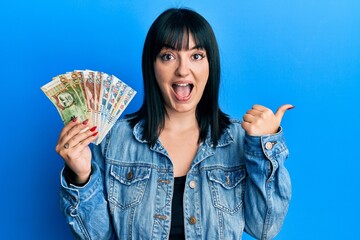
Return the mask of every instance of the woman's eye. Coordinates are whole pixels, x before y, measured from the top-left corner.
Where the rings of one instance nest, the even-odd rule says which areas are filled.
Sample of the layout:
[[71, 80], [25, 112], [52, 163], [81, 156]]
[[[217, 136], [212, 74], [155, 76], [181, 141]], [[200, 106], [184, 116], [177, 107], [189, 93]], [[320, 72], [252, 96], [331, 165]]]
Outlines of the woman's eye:
[[193, 55], [193, 59], [196, 60], [200, 60], [204, 58], [205, 56], [206, 55], [199, 53], [197, 53]]
[[166, 61], [168, 61], [175, 58], [170, 54], [168, 53], [164, 53], [166, 54], [161, 54], [160, 56], [161, 60]]

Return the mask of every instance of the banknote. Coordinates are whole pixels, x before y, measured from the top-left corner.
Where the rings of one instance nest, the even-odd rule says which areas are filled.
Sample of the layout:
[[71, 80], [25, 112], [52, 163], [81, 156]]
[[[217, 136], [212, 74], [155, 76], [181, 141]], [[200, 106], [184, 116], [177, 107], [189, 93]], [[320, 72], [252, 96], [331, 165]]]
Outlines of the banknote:
[[77, 100], [81, 102], [77, 103], [83, 105], [85, 104], [85, 99], [79, 78], [71, 72], [69, 72], [58, 76], [60, 80], [68, 89], [72, 89], [74, 90], [74, 94], [77, 96]]
[[106, 107], [110, 94], [110, 90], [113, 83], [113, 79], [112, 76], [105, 73], [100, 73], [102, 82], [101, 88], [102, 86], [101, 96], [100, 98], [101, 104], [99, 104], [100, 108], [100, 116], [98, 124], [98, 128], [102, 129], [105, 119], [106, 111]]
[[[117, 107], [122, 103], [118, 102], [123, 99], [122, 97], [124, 94], [124, 92], [127, 87], [127, 85], [120, 80], [113, 76], [113, 77], [115, 84], [112, 85], [110, 91], [110, 96], [107, 102], [105, 118], [102, 118], [102, 127], [104, 130], [104, 132], [107, 132], [111, 126], [111, 119], [115, 117], [115, 113], [117, 112]], [[103, 136], [104, 135], [100, 135], [99, 137], [100, 141], [102, 140]]]
[[90, 120], [92, 124], [92, 125], [96, 125], [96, 115], [95, 113], [97, 112], [96, 105], [95, 86], [94, 80], [94, 76], [93, 72], [85, 70], [86, 71], [77, 71], [82, 73], [83, 80], [84, 86], [84, 91], [86, 102], [87, 108], [90, 115]]
[[123, 83], [117, 79], [116, 78], [115, 76], [112, 76], [113, 80], [111, 86], [110, 85], [109, 95], [107, 98], [107, 100], [104, 107], [104, 112], [102, 115], [102, 127], [104, 127], [106, 123], [107, 118], [110, 116], [116, 104], [118, 99], [117, 96], [118, 96], [123, 85]]
[[114, 110], [113, 111], [110, 115], [108, 115], [104, 126], [103, 127], [104, 130], [102, 134], [101, 133], [99, 137], [98, 136], [97, 143], [100, 143], [106, 135], [105, 133], [107, 133], [112, 127], [115, 123], [116, 121], [121, 115], [133, 98], [135, 96], [136, 92], [131, 88], [127, 86], [123, 92], [121, 97], [115, 106]]
[[42, 87], [41, 88], [42, 90], [55, 106], [57, 109], [65, 125], [76, 116], [80, 121], [85, 121], [88, 117], [88, 113], [86, 108], [81, 101], [79, 97], [77, 92], [71, 87], [69, 85], [67, 86], [61, 81], [59, 77], [56, 77], [50, 82]]
[[[95, 113], [97, 117], [100, 113], [101, 104], [102, 91], [103, 93], [102, 84], [101, 73], [97, 71], [98, 72], [93, 72], [94, 82], [95, 104], [96, 102], [95, 108], [96, 112]], [[99, 126], [101, 123], [97, 121], [101, 121], [100, 120], [98, 117], [96, 120], [96, 126]], [[92, 70], [87, 70], [90, 71]]]
[[135, 95], [136, 91], [119, 79], [113, 75], [98, 71], [86, 70], [74, 70], [73, 72], [69, 72], [56, 76], [48, 83], [41, 87], [42, 90], [55, 106], [65, 125], [75, 117], [80, 121], [89, 120], [89, 126], [97, 126], [98, 136], [92, 143], [98, 144], [102, 141], [126, 108]]
[[81, 86], [85, 99], [87, 108], [90, 115], [91, 113], [95, 111], [95, 104], [94, 100], [95, 100], [93, 95], [94, 89], [94, 84], [93, 79], [90, 78], [89, 81], [87, 77], [85, 77], [85, 73], [81, 71], [75, 70], [74, 73], [80, 78]]

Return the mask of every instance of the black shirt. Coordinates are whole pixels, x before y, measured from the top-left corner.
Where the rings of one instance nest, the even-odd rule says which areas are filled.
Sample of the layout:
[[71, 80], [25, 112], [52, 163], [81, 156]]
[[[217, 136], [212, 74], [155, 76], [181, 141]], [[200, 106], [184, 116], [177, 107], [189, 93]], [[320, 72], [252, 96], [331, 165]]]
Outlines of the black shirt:
[[183, 196], [186, 178], [186, 176], [181, 176], [183, 177], [175, 177], [174, 184], [174, 190], [172, 202], [172, 217], [171, 222], [170, 239], [173, 240], [181, 240], [185, 239], [184, 226], [183, 205]]

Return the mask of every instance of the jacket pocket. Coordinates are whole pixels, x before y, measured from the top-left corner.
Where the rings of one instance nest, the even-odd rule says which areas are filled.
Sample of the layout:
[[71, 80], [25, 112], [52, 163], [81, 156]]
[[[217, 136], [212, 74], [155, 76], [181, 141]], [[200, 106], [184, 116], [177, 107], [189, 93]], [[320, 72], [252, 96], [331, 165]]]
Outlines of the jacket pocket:
[[111, 202], [121, 209], [123, 210], [137, 205], [142, 201], [144, 193], [148, 180], [150, 176], [151, 169], [148, 167], [130, 166], [126, 166], [112, 165], [110, 169], [110, 178], [109, 201]]
[[207, 174], [208, 178], [212, 201], [214, 206], [219, 209], [232, 215], [237, 213], [241, 209], [245, 190], [245, 181], [246, 173], [244, 168], [236, 169], [222, 169], [219, 168], [217, 169], [208, 170]]

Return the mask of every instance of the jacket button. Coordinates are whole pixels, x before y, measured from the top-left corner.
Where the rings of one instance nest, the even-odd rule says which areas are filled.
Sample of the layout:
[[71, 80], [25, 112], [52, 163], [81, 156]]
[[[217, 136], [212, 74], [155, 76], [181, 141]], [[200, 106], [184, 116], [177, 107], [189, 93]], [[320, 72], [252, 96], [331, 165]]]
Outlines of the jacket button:
[[131, 171], [129, 172], [128, 172], [126, 176], [127, 180], [131, 180], [133, 177], [133, 172]]
[[189, 222], [191, 225], [197, 224], [196, 223], [196, 217], [190, 217]]
[[196, 181], [193, 180], [189, 182], [189, 186], [192, 190], [193, 189], [196, 187]]
[[265, 144], [265, 148], [268, 150], [271, 150], [273, 146], [274, 145], [270, 142], [268, 142]]

